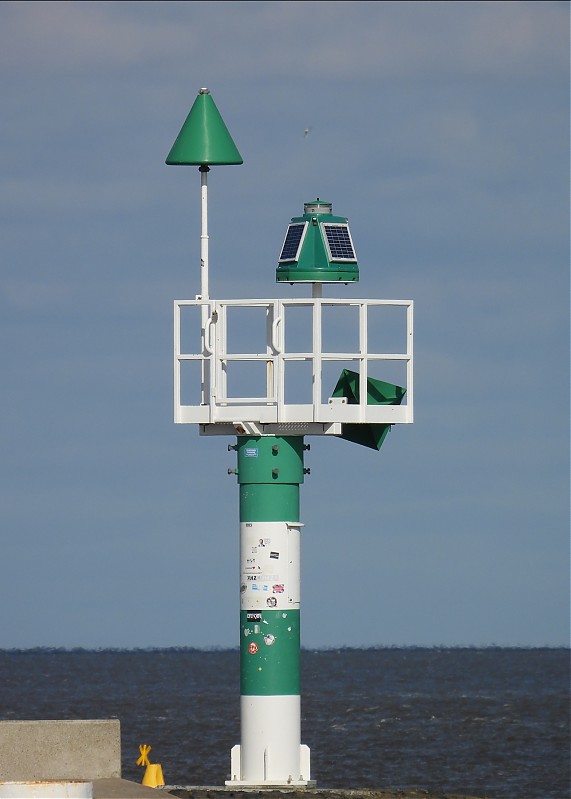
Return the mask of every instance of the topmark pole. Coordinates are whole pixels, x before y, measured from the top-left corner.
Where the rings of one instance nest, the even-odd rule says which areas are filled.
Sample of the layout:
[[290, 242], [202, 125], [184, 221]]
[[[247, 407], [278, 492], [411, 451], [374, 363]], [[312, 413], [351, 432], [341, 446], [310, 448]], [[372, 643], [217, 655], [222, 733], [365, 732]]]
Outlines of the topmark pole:
[[200, 299], [206, 300], [209, 299], [208, 248], [209, 239], [208, 234], [208, 194], [207, 177], [209, 170], [208, 165], [201, 165], [199, 170], [201, 177], [201, 235], [200, 239], [201, 277], [201, 292]]

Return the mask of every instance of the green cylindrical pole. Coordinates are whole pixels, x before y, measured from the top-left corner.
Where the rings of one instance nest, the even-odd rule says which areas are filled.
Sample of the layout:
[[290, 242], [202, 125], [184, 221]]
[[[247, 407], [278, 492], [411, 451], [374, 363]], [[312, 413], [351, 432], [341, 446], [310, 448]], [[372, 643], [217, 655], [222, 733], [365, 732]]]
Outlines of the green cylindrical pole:
[[306, 785], [309, 780], [309, 750], [300, 744], [300, 539], [299, 486], [304, 481], [303, 437], [240, 436], [237, 443], [238, 467], [237, 472], [240, 492], [240, 641], [241, 707], [241, 744], [232, 750], [232, 778], [229, 785]]

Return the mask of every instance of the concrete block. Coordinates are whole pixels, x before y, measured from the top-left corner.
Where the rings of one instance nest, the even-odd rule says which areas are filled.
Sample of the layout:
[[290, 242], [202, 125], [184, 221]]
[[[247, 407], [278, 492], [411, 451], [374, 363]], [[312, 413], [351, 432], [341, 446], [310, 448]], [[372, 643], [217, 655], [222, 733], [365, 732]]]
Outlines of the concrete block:
[[0, 721], [0, 781], [65, 780], [89, 780], [121, 777], [121, 757], [120, 722], [116, 719], [104, 720], [48, 720], [26, 721]]

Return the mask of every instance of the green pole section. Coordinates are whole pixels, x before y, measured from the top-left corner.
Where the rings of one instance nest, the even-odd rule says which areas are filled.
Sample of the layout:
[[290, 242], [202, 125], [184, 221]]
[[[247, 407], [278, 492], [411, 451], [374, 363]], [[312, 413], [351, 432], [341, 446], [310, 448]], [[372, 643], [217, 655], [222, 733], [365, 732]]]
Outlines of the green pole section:
[[[304, 481], [303, 453], [304, 449], [303, 437], [254, 436], [237, 438], [240, 523], [254, 532], [257, 525], [262, 532], [264, 522], [281, 522], [300, 523], [299, 485]], [[300, 695], [300, 608], [288, 608], [287, 612], [272, 609], [252, 610], [242, 603], [240, 614], [240, 671], [242, 696]], [[257, 646], [252, 633], [256, 630], [276, 641], [276, 646]]]

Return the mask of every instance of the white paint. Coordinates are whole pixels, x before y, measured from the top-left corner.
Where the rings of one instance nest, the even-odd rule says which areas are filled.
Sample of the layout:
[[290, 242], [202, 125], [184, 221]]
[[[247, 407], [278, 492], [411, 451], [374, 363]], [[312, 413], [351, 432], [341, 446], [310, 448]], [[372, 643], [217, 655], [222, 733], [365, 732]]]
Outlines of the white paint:
[[300, 744], [300, 696], [241, 696], [241, 745], [233, 747], [231, 755], [231, 779], [225, 783], [229, 786], [245, 786], [270, 785], [283, 787], [289, 785], [301, 786], [314, 784], [310, 778], [310, 756], [308, 747]]
[[300, 608], [300, 531], [301, 523], [287, 522], [241, 522], [240, 527], [240, 610], [284, 610]]

